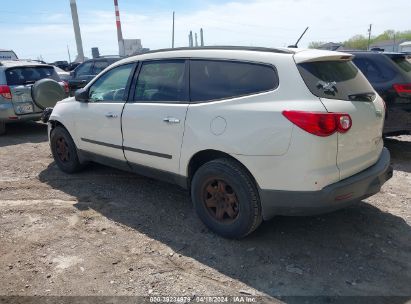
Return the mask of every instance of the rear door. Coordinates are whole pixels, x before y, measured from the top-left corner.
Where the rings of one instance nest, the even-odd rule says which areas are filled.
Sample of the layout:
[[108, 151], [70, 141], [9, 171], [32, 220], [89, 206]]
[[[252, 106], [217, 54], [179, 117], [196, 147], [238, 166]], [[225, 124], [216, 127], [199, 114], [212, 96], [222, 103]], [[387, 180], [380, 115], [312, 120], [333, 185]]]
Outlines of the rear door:
[[[188, 93], [188, 65], [184, 59], [160, 60], [142, 62], [131, 101], [126, 104], [123, 112], [122, 121], [124, 151], [126, 158], [133, 166], [140, 165], [175, 173], [179, 173], [179, 162], [186, 115], [189, 102]], [[139, 167], [134, 167], [138, 171]]]
[[43, 110], [37, 107], [33, 101], [31, 91], [32, 85], [37, 81], [45, 78], [49, 78], [59, 82], [60, 79], [55, 70], [54, 67], [48, 66], [21, 66], [9, 68], [5, 71], [7, 83], [10, 88], [14, 110], [17, 115], [22, 115], [34, 113], [38, 113]]
[[325, 59], [318, 55], [311, 58], [298, 58], [298, 53], [295, 57], [300, 72], [310, 91], [319, 98], [329, 112], [339, 112], [348, 113], [352, 120], [352, 128], [346, 133], [338, 133], [338, 140], [337, 165], [340, 171], [340, 179], [346, 178], [361, 171], [374, 164], [378, 159], [383, 148], [382, 133], [384, 118], [384, 107], [383, 102], [364, 76], [351, 61], [351, 56], [337, 53], [329, 54]]

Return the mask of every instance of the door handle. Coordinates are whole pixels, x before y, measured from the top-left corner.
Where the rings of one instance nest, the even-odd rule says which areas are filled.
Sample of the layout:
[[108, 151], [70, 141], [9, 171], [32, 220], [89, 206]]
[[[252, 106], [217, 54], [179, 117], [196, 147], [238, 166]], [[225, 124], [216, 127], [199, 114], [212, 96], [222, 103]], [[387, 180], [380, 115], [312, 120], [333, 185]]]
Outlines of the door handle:
[[176, 124], [180, 123], [180, 120], [176, 118], [172, 117], [167, 117], [163, 119], [163, 123], [164, 122], [172, 124]]
[[119, 116], [116, 114], [112, 113], [109, 113], [105, 114], [105, 117], [110, 118], [116, 118]]

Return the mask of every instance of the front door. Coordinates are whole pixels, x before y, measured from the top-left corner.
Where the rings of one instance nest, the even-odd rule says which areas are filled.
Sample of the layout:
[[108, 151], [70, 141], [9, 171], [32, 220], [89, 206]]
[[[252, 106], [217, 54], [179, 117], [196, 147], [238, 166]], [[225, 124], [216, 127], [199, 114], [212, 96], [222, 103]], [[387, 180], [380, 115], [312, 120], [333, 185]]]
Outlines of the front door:
[[81, 138], [78, 139], [78, 148], [82, 150], [117, 160], [124, 160], [124, 155], [122, 147], [121, 116], [125, 101], [127, 97], [129, 80], [134, 69], [134, 64], [126, 64], [114, 68], [106, 72], [97, 79], [89, 88], [89, 102], [85, 103], [78, 103], [78, 110], [73, 114], [77, 115], [75, 122], [76, 134], [81, 134]]
[[123, 122], [124, 154], [131, 165], [140, 165], [175, 173], [179, 173], [179, 161], [186, 114], [188, 106], [188, 68], [186, 61], [182, 60], [166, 60], [148, 61], [142, 63], [131, 101], [126, 104], [123, 113]]

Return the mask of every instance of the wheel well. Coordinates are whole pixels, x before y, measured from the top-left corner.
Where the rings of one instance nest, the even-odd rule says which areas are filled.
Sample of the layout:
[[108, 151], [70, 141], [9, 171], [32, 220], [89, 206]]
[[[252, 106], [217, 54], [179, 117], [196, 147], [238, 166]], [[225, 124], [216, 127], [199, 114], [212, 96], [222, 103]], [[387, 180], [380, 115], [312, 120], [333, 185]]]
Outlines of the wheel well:
[[204, 164], [210, 161], [221, 158], [227, 158], [232, 160], [239, 164], [249, 175], [252, 179], [256, 187], [259, 187], [254, 177], [248, 169], [239, 161], [235, 158], [228, 154], [220, 151], [214, 150], [202, 150], [204, 151], [197, 152], [191, 159], [188, 166], [188, 188], [190, 188], [192, 179], [196, 171]]
[[51, 120], [49, 121], [52, 127], [52, 129], [53, 129], [58, 126], [60, 126], [66, 129], [67, 131], [67, 128], [60, 122], [56, 120]]

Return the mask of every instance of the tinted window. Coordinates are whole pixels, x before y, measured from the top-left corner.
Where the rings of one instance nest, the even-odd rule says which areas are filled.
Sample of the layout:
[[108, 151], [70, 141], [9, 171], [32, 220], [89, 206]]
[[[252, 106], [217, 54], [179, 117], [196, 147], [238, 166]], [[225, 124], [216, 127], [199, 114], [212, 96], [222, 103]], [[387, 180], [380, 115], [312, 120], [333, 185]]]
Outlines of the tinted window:
[[106, 68], [107, 68], [109, 64], [105, 61], [97, 61], [94, 63], [93, 74], [97, 75], [98, 74]]
[[22, 67], [10, 68], [5, 71], [8, 85], [17, 85], [32, 84], [38, 80], [46, 78], [52, 79], [56, 81], [60, 81], [60, 79], [54, 68], [55, 67], [49, 67], [45, 66], [43, 67], [37, 66], [39, 67]]
[[92, 75], [91, 70], [93, 66], [93, 62], [87, 62], [78, 66], [75, 71], [76, 75], [76, 77], [88, 75]]
[[162, 102], [182, 102], [187, 101], [186, 85], [185, 60], [174, 60], [172, 61], [161, 61], [145, 62], [142, 64], [137, 83], [134, 98], [135, 101]]
[[190, 63], [190, 92], [191, 100], [195, 102], [228, 98], [267, 91], [274, 89], [278, 86], [278, 78], [276, 72], [272, 67], [264, 65], [240, 62], [201, 60], [192, 60]]
[[91, 102], [113, 101], [122, 102], [125, 100], [125, 95], [127, 83], [134, 65], [132, 64], [127, 64], [114, 68], [110, 70], [105, 73], [95, 81], [89, 90], [89, 98]]
[[395, 63], [398, 67], [399, 67], [404, 71], [408, 73], [410, 73], [411, 71], [411, 63], [408, 61], [407, 60], [405, 56], [403, 57], [395, 57], [391, 58]]
[[307, 86], [312, 93], [318, 97], [344, 100], [369, 101], [373, 99], [375, 95], [373, 88], [364, 76], [359, 71], [353, 63], [349, 61], [318, 61], [299, 64], [298, 68]]
[[353, 60], [357, 67], [360, 69], [370, 82], [374, 83], [378, 83], [390, 81], [396, 76], [397, 72], [385, 62], [382, 60], [378, 60], [377, 57], [371, 58], [359, 57], [355, 57]]

